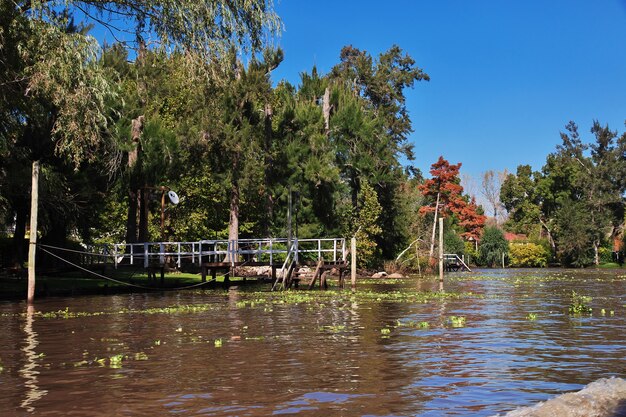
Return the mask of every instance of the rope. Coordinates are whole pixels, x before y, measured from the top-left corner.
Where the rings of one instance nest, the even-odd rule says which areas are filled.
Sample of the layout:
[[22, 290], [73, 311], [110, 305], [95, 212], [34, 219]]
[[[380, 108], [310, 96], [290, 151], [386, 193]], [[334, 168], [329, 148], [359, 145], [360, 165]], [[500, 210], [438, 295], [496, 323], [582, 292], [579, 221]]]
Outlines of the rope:
[[158, 291], [175, 291], [197, 287], [201, 286], [213, 281], [213, 280], [192, 285], [179, 287], [169, 288], [157, 288], [138, 285], [114, 279], [90, 270], [74, 263], [55, 254], [49, 251], [39, 245], [41, 250], [58, 259], [78, 269], [103, 279], [111, 281], [120, 284], [142, 289]]
[[39, 243], [38, 246], [43, 247], [41, 248], [46, 247], [52, 249], [69, 252], [83, 254], [93, 256], [112, 257], [115, 255], [111, 254], [107, 254], [92, 252], [81, 251], [72, 249], [53, 246]]

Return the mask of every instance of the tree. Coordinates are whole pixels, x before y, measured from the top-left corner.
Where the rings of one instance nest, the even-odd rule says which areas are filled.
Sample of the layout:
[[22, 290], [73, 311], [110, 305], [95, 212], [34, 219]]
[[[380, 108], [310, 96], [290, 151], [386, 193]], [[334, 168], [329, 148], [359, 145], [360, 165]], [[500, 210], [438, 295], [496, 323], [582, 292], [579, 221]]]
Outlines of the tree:
[[498, 227], [485, 227], [483, 235], [479, 247], [480, 263], [489, 267], [499, 265], [502, 260], [502, 257], [509, 253], [508, 243], [505, 238], [503, 233]]
[[413, 160], [413, 146], [406, 139], [413, 130], [406, 106], [405, 89], [413, 87], [418, 81], [428, 81], [430, 76], [417, 66], [414, 60], [399, 47], [395, 45], [373, 58], [368, 52], [351, 46], [343, 47], [340, 54], [340, 63], [333, 68], [329, 77], [331, 82], [330, 101], [330, 138], [337, 146], [339, 151], [337, 165], [351, 189], [352, 206], [355, 206], [361, 178], [366, 178], [375, 188], [381, 205], [386, 208], [381, 214], [380, 222], [383, 227], [383, 233], [377, 241], [386, 257], [391, 257], [403, 244], [402, 232], [397, 226], [399, 209], [396, 197], [400, 184], [407, 179], [399, 161], [403, 157]]
[[626, 165], [624, 154], [626, 147], [626, 135], [621, 136], [595, 121], [591, 130], [595, 140], [589, 145], [582, 141], [575, 123], [571, 122], [566, 126], [566, 131], [561, 134], [562, 143], [555, 152], [548, 155], [542, 171], [533, 173], [529, 166], [520, 166], [516, 176], [510, 174], [502, 185], [501, 200], [511, 215], [508, 226], [519, 231], [529, 232], [538, 224], [546, 232], [554, 253], [564, 264], [581, 266], [591, 263], [598, 264], [600, 260], [599, 249], [609, 238], [617, 235], [623, 221], [624, 211], [623, 195], [625, 190], [623, 175]]
[[488, 170], [482, 174], [482, 188], [481, 192], [489, 204], [492, 211], [493, 217], [496, 221], [496, 225], [499, 223], [503, 206], [500, 200], [500, 192], [503, 182], [508, 177], [508, 172], [505, 170], [501, 172], [496, 172], [492, 170]]
[[[90, 21], [104, 27], [116, 40], [136, 49], [142, 48], [146, 39], [155, 38], [163, 48], [172, 50], [181, 49], [188, 53], [198, 54], [198, 63], [207, 63], [216, 57], [226, 57], [233, 47], [248, 52], [261, 51], [266, 37], [277, 33], [281, 29], [281, 24], [273, 9], [272, 0], [199, 0], [195, 2], [154, 0], [113, 0], [104, 2], [99, 0], [21, 0], [13, 2], [12, 6], [21, 15], [42, 21], [46, 21], [55, 18], [59, 9], [68, 8], [70, 12], [79, 11]], [[131, 28], [134, 39], [125, 39], [128, 30], [121, 27]], [[119, 24], [120, 20], [124, 21], [124, 26]]]
[[440, 156], [437, 162], [432, 165], [430, 171], [432, 178], [425, 181], [419, 188], [424, 196], [435, 200], [434, 205], [425, 205], [420, 208], [420, 214], [434, 213], [434, 216], [429, 257], [433, 257], [435, 239], [436, 223], [439, 213], [443, 216], [451, 213], [456, 205], [459, 205], [463, 189], [460, 184], [459, 173], [461, 163], [451, 165], [447, 160]]
[[376, 254], [377, 250], [375, 239], [382, 233], [382, 229], [378, 223], [380, 214], [382, 213], [382, 208], [379, 203], [374, 189], [366, 180], [361, 182], [361, 188], [358, 199], [359, 204], [353, 219], [354, 235], [357, 241], [357, 249], [358, 259], [365, 265], [369, 267], [373, 266], [377, 258]]
[[459, 221], [459, 225], [465, 230], [460, 234], [465, 240], [478, 241], [485, 225], [486, 218], [487, 217], [480, 213], [483, 211], [477, 206], [474, 198], [472, 198], [468, 204], [463, 200], [458, 200], [461, 202], [460, 206], [455, 210]]

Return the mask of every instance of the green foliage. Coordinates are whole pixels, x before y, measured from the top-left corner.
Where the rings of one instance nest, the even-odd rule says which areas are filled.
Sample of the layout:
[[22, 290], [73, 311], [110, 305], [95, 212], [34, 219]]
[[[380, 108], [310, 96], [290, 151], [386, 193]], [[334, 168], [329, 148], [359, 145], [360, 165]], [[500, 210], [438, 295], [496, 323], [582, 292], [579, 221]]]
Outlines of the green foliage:
[[481, 265], [491, 267], [500, 265], [502, 261], [502, 255], [507, 255], [509, 250], [509, 246], [502, 231], [496, 227], [486, 227], [480, 242], [479, 251], [479, 261]]
[[478, 260], [480, 255], [479, 254], [478, 250], [476, 249], [476, 245], [474, 241], [467, 241], [463, 243], [465, 244], [464, 252], [467, 256], [469, 262], [474, 262]]
[[[275, 85], [269, 76], [282, 59], [282, 50], [261, 49], [263, 36], [280, 28], [271, 1], [201, 1], [190, 4], [179, 1], [76, 2], [32, 1], [32, 12], [25, 13], [13, 2], [0, 5], [0, 84], [8, 87], [0, 91], [0, 212], [3, 224], [22, 224], [17, 234], [23, 234], [28, 213], [27, 188], [31, 160], [41, 158], [43, 167], [41, 229], [47, 239], [63, 239], [76, 232], [85, 243], [160, 238], [160, 186], [168, 186], [182, 197], [178, 206], [165, 205], [165, 236], [171, 239], [227, 238], [234, 228], [242, 236], [286, 236], [287, 194], [298, 192], [296, 209], [300, 237], [319, 237], [356, 232], [363, 266], [371, 266], [414, 239], [413, 232], [421, 226], [415, 216], [421, 197], [415, 192], [419, 177], [410, 182], [399, 160], [412, 157], [411, 145], [407, 140], [412, 128], [405, 106], [404, 90], [429, 77], [397, 45], [375, 57], [351, 47], [343, 49], [338, 65], [328, 74], [304, 73], [299, 88], [284, 82]], [[84, 11], [80, 16], [116, 31], [110, 24], [118, 18], [136, 31], [138, 49], [130, 54], [127, 45], [99, 46], [82, 25], [73, 25], [72, 13], [79, 5]], [[145, 49], [148, 35], [169, 48]], [[241, 49], [251, 51], [246, 67], [236, 59]], [[135, 163], [129, 163], [135, 149], [140, 149]], [[133, 229], [138, 218], [142, 227], [138, 234]], [[138, 190], [154, 190], [145, 198]], [[329, 99], [321, 106], [320, 97]]]
[[379, 252], [374, 239], [381, 234], [382, 230], [378, 223], [379, 216], [383, 210], [378, 201], [376, 193], [372, 186], [365, 180], [361, 185], [361, 189], [358, 196], [359, 205], [357, 214], [354, 218], [354, 226], [356, 229], [355, 235], [357, 243], [357, 258], [360, 265], [370, 267], [374, 266], [378, 261]]
[[606, 264], [611, 263], [615, 261], [614, 254], [612, 248], [611, 248], [604, 246], [599, 248], [599, 257], [600, 261], [602, 264]]
[[465, 243], [461, 237], [451, 228], [447, 228], [444, 232], [444, 252], [448, 254], [456, 254], [460, 256], [465, 255]]
[[511, 243], [509, 249], [510, 265], [514, 267], [546, 267], [549, 255], [545, 248], [539, 245], [532, 243]]
[[566, 131], [561, 134], [562, 143], [555, 152], [549, 155], [541, 172], [532, 172], [529, 166], [518, 166], [517, 175], [510, 175], [503, 184], [501, 191], [501, 199], [510, 214], [507, 228], [533, 236], [541, 235], [547, 237], [557, 259], [564, 265], [579, 266], [599, 264], [602, 245], [615, 228], [623, 222], [625, 208], [623, 198], [626, 187], [624, 176], [626, 172], [626, 162], [623, 157], [623, 150], [626, 145], [626, 133], [621, 135], [594, 121], [591, 131], [594, 141], [585, 144], [579, 135], [577, 126], [571, 121], [566, 127]]

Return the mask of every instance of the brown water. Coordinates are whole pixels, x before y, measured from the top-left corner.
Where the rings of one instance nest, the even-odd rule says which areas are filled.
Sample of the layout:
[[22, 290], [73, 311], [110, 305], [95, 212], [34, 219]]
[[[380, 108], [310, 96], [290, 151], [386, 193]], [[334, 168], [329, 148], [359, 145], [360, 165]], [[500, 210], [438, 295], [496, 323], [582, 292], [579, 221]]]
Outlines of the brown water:
[[[446, 284], [446, 292], [471, 292], [477, 295], [418, 303], [398, 296], [378, 297], [366, 291], [373, 288], [381, 292], [428, 290], [437, 288], [433, 280], [363, 284], [356, 295], [322, 295], [319, 301], [289, 297], [249, 293], [249, 288], [226, 291], [57, 298], [37, 300], [34, 312], [28, 313], [23, 303], [12, 302], [0, 303], [0, 416], [29, 415], [52, 416], [114, 416], [170, 415], [243, 416], [291, 415], [306, 416], [485, 416], [505, 412], [518, 406], [532, 404], [562, 392], [576, 390], [599, 377], [626, 375], [626, 278], [609, 271], [572, 271], [506, 270], [453, 275]], [[593, 315], [571, 316], [567, 311], [572, 289], [592, 297]], [[450, 316], [465, 316], [465, 327], [452, 327]], [[429, 322], [428, 329], [396, 323]], [[124, 354], [120, 363], [109, 358]], [[196, 307], [166, 309], [182, 305]], [[45, 314], [67, 309], [67, 313]]]

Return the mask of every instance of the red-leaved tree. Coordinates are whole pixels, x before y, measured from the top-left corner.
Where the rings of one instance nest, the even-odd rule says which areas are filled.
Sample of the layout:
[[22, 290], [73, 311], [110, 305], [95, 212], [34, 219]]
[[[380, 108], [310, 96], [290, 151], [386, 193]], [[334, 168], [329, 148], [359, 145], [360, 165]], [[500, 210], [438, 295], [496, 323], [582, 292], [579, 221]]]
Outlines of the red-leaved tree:
[[426, 205], [420, 208], [420, 214], [434, 213], [433, 225], [429, 257], [433, 257], [436, 227], [436, 222], [439, 215], [444, 217], [452, 214], [456, 215], [460, 225], [464, 228], [465, 232], [460, 235], [467, 239], [471, 238], [478, 239], [485, 222], [486, 217], [477, 213], [477, 206], [473, 198], [469, 204], [463, 196], [463, 188], [460, 184], [459, 170], [462, 164], [450, 164], [447, 160], [440, 156], [437, 162], [432, 165], [430, 171], [432, 178], [425, 181], [419, 188], [423, 195], [435, 200], [434, 205]]
[[467, 240], [478, 240], [481, 234], [485, 224], [486, 216], [478, 213], [478, 206], [477, 206], [474, 198], [473, 197], [469, 203], [464, 203], [456, 214], [458, 218], [460, 226], [465, 230], [461, 235], [461, 237]]

